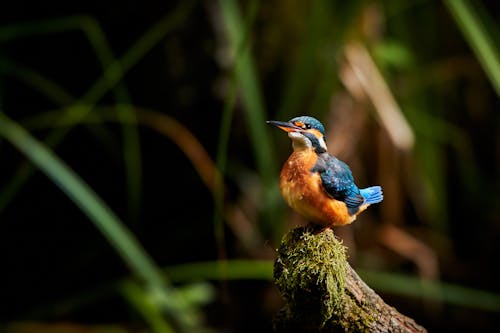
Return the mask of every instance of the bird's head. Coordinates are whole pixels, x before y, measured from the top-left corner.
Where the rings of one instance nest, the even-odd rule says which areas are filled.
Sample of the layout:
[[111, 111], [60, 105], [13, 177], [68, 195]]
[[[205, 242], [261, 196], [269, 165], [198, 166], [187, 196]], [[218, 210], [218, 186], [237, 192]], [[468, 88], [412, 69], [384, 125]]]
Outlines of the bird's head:
[[300, 116], [295, 118], [294, 118], [287, 122], [277, 121], [267, 121], [268, 124], [271, 124], [287, 132], [292, 141], [294, 150], [313, 149], [319, 154], [327, 151], [327, 147], [325, 141], [325, 130], [322, 124], [315, 118], [307, 116]]

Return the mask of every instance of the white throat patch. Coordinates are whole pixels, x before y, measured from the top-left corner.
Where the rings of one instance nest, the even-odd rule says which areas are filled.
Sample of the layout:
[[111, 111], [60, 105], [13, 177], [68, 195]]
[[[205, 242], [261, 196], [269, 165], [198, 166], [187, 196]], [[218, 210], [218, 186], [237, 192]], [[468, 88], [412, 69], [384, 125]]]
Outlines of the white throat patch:
[[312, 143], [307, 137], [303, 135], [299, 132], [289, 132], [288, 135], [291, 140], [292, 138], [292, 144], [294, 151], [306, 150], [307, 149], [312, 149]]
[[[298, 151], [303, 150], [309, 149], [307, 150], [313, 149], [313, 145], [310, 139], [299, 132], [289, 132], [288, 135], [291, 140], [292, 138], [292, 144], [294, 151]], [[317, 139], [321, 148], [325, 151], [327, 151], [327, 147], [323, 137]]]

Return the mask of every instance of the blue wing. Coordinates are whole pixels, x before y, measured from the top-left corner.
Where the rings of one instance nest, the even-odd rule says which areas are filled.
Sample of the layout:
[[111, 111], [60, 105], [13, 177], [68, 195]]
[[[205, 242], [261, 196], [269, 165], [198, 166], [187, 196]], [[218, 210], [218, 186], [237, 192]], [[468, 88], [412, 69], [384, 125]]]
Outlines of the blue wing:
[[328, 194], [337, 200], [345, 202], [351, 215], [357, 212], [358, 208], [365, 203], [365, 198], [354, 182], [351, 170], [347, 164], [332, 156], [326, 153], [318, 155], [318, 161], [311, 171], [314, 172], [318, 172], [322, 181], [322, 184]]

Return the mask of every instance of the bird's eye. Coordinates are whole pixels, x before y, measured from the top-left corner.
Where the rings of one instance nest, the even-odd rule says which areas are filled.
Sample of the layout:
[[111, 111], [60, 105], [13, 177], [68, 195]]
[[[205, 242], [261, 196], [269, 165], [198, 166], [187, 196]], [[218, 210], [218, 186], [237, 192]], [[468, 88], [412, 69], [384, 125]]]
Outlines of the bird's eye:
[[305, 124], [305, 128], [307, 129], [311, 129], [311, 124]]

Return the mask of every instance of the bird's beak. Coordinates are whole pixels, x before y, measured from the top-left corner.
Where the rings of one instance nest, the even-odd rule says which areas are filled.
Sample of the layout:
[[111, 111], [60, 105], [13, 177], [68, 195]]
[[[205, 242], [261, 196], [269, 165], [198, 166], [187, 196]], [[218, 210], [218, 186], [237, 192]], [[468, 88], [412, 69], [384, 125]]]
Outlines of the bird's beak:
[[302, 128], [297, 126], [290, 122], [286, 122], [270, 120], [265, 122], [272, 125], [273, 125], [287, 132], [294, 132], [303, 131], [303, 129]]

